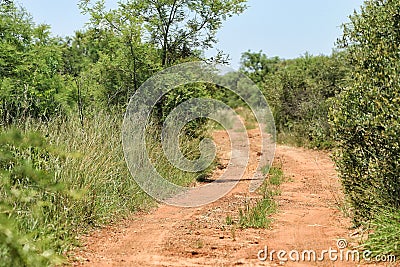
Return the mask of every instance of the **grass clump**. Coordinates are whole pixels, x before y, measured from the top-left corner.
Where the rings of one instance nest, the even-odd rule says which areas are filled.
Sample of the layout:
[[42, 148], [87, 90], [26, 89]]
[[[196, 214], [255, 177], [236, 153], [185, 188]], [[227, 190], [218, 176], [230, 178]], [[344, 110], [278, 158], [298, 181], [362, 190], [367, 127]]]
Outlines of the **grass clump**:
[[268, 177], [260, 189], [260, 193], [262, 197], [254, 204], [246, 203], [245, 210], [239, 209], [239, 219], [238, 223], [240, 228], [266, 228], [270, 226], [271, 220], [270, 215], [276, 212], [277, 208], [277, 204], [273, 197], [280, 194], [279, 187], [284, 179], [284, 175], [281, 168], [273, 167], [269, 169]]

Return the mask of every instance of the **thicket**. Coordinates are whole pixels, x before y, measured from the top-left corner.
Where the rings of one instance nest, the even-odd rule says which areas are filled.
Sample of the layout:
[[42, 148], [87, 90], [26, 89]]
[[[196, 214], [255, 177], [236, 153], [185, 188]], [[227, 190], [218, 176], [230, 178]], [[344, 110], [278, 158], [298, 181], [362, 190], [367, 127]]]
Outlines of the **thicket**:
[[350, 22], [343, 25], [343, 35], [338, 41], [338, 49], [330, 56], [312, 56], [307, 54], [297, 59], [284, 60], [277, 57], [269, 58], [261, 52], [245, 52], [242, 57], [242, 69], [263, 91], [273, 110], [278, 132], [278, 141], [319, 148], [333, 148], [335, 152], [335, 159], [346, 197], [350, 205], [354, 226], [369, 230], [369, 237], [363, 246], [378, 254], [400, 254], [400, 244], [396, 238], [400, 232], [399, 212], [400, 202], [400, 145], [399, 140], [400, 132], [399, 115], [400, 107], [400, 2], [392, 0], [370, 0], [365, 2], [360, 11], [350, 16]]
[[400, 2], [391, 0], [366, 1], [360, 11], [353, 14], [350, 18], [350, 22], [344, 25], [344, 34], [339, 44], [345, 52], [347, 61], [351, 64], [351, 78], [346, 88], [342, 92], [332, 108], [331, 118], [334, 131], [334, 138], [337, 143], [338, 149], [336, 161], [345, 192], [353, 209], [355, 225], [371, 226], [373, 233], [367, 243], [369, 248], [379, 253], [395, 253], [400, 255], [400, 243], [393, 235], [398, 235], [400, 231], [399, 211], [400, 201], [400, 100]]
[[241, 64], [241, 70], [249, 76], [259, 87], [263, 92], [268, 101], [274, 115], [278, 136], [278, 142], [323, 149], [333, 147], [332, 134], [328, 119], [328, 112], [333, 100], [341, 91], [345, 85], [348, 73], [348, 66], [343, 63], [343, 53], [334, 52], [331, 56], [314, 56], [307, 54], [299, 58], [286, 60], [277, 57], [269, 58], [264, 53], [248, 51], [242, 55]]
[[[120, 135], [123, 113], [130, 98], [144, 81], [158, 71], [177, 63], [205, 59], [202, 51], [215, 45], [217, 31], [228, 17], [241, 13], [245, 9], [244, 0], [151, 1], [147, 0], [124, 1], [115, 10], [106, 10], [104, 1], [80, 0], [80, 9], [91, 17], [87, 27], [66, 38], [53, 37], [47, 25], [36, 25], [25, 9], [8, 0], [0, 2], [0, 255], [0, 266], [37, 266], [60, 262], [60, 256], [74, 244], [76, 235], [89, 228], [152, 206], [154, 202], [133, 182], [124, 162]], [[400, 232], [399, 213], [400, 198], [399, 147], [400, 3], [393, 0], [366, 1], [359, 13], [354, 13], [349, 24], [344, 25], [344, 34], [340, 42], [340, 49], [329, 56], [313, 56], [308, 54], [296, 59], [269, 58], [261, 52], [247, 52], [243, 54], [241, 70], [259, 86], [268, 100], [276, 121], [279, 141], [320, 148], [337, 147], [336, 161], [346, 195], [352, 207], [355, 225], [371, 226], [373, 231], [365, 246], [377, 253], [400, 253], [397, 237]], [[235, 108], [243, 106], [243, 102], [229, 91], [215, 86], [199, 84], [181, 87], [162, 98], [155, 109], [149, 149], [159, 172], [172, 174], [176, 183], [186, 186], [206, 173], [178, 173], [163, 156], [156, 137], [160, 135], [159, 125], [172, 109], [187, 99], [195, 97], [218, 98]], [[196, 158], [198, 141], [205, 132], [206, 121], [199, 120], [186, 128], [186, 154]], [[226, 57], [219, 53], [214, 60], [225, 63]], [[247, 109], [239, 109], [243, 114], [248, 115]]]

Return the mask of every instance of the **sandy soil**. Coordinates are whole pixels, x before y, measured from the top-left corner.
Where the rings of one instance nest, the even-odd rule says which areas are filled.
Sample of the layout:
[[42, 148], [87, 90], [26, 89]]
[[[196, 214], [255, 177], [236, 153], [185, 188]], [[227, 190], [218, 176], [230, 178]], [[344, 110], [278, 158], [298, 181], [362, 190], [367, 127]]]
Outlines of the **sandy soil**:
[[[278, 212], [273, 215], [273, 222], [269, 229], [239, 229], [226, 223], [226, 216], [237, 218], [239, 209], [258, 195], [248, 193], [248, 181], [244, 179], [227, 195], [214, 203], [198, 208], [180, 208], [163, 205], [147, 214], [140, 214], [129, 220], [98, 230], [83, 238], [85, 246], [74, 252], [75, 261], [71, 264], [87, 266], [290, 266], [364, 266], [360, 263], [340, 261], [332, 262], [326, 254], [325, 260], [318, 262], [307, 262], [279, 261], [276, 254], [264, 261], [258, 259], [258, 252], [268, 247], [268, 252], [283, 250], [287, 251], [296, 250], [300, 253], [304, 250], [314, 250], [319, 254], [324, 250], [337, 249], [337, 239], [345, 239], [350, 247], [354, 245], [351, 237], [350, 222], [339, 209], [341, 199], [340, 184], [337, 178], [333, 163], [326, 152], [317, 151], [278, 145], [274, 165], [281, 166], [287, 179], [281, 186], [282, 195], [275, 197], [279, 205]], [[225, 131], [219, 131], [214, 133], [214, 140], [219, 146], [218, 155], [220, 159], [220, 165], [212, 176], [219, 177], [229, 162], [229, 146]], [[248, 131], [250, 141], [251, 153], [250, 162], [244, 178], [249, 177], [256, 169], [257, 155], [259, 151], [260, 135], [255, 129]]]

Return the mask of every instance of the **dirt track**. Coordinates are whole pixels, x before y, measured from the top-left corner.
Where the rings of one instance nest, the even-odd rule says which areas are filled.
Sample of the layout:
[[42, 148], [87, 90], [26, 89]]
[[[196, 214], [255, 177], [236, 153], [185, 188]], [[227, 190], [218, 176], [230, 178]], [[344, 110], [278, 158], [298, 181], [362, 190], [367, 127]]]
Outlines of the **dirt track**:
[[[344, 238], [350, 242], [350, 221], [344, 218], [337, 205], [341, 198], [339, 181], [336, 176], [333, 163], [325, 152], [282, 146], [277, 146], [275, 164], [281, 165], [288, 180], [281, 187], [282, 194], [277, 197], [279, 208], [270, 229], [239, 229], [226, 225], [226, 218], [228, 214], [234, 218], [249, 199], [256, 196], [247, 192], [248, 181], [242, 180], [234, 190], [220, 200], [209, 205], [198, 208], [180, 208], [162, 205], [151, 213], [139, 215], [116, 226], [111, 226], [95, 232], [85, 238], [86, 246], [77, 253], [81, 261], [74, 264], [88, 266], [281, 266], [358, 266], [356, 263], [339, 262], [334, 263], [328, 259], [321, 262], [279, 262], [275, 253], [274, 260], [260, 261], [257, 257], [258, 251], [268, 246], [269, 251], [274, 250], [309, 250], [322, 251], [330, 248], [337, 249], [337, 239]], [[250, 130], [249, 134], [251, 150], [250, 162], [245, 177], [254, 171], [260, 137], [256, 130]], [[219, 156], [223, 167], [228, 163], [226, 139], [226, 132], [216, 132], [214, 138], [219, 147]], [[221, 167], [213, 174], [218, 177], [224, 171]]]

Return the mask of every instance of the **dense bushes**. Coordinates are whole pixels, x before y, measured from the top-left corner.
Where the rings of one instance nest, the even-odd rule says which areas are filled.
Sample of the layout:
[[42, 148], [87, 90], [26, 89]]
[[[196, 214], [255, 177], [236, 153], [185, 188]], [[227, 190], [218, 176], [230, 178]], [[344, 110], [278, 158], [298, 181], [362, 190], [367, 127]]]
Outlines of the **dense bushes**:
[[[120, 129], [123, 111], [130, 98], [145, 80], [159, 70], [180, 62], [202, 59], [201, 49], [213, 47], [216, 33], [226, 18], [245, 10], [244, 0], [194, 1], [127, 1], [114, 10], [106, 11], [104, 1], [81, 0], [79, 5], [91, 18], [88, 28], [66, 39], [52, 38], [47, 25], [35, 25], [27, 12], [10, 1], [0, 1], [0, 260], [0, 266], [21, 265], [37, 266], [61, 260], [56, 256], [65, 252], [74, 242], [74, 237], [88, 227], [106, 223], [137, 210], [151, 206], [154, 202], [133, 182], [126, 167], [120, 142]], [[242, 69], [263, 91], [272, 109], [281, 140], [312, 147], [327, 148], [335, 144], [338, 148], [336, 160], [345, 192], [352, 207], [356, 226], [371, 223], [373, 231], [365, 246], [378, 253], [399, 252], [397, 238], [400, 227], [398, 211], [400, 207], [400, 2], [392, 0], [366, 1], [360, 13], [355, 13], [344, 27], [344, 35], [340, 42], [342, 50], [329, 56], [312, 56], [307, 54], [296, 59], [269, 58], [261, 53], [245, 52], [242, 58]], [[220, 99], [234, 107], [243, 106], [243, 102], [228, 90], [211, 85], [198, 84], [183, 86], [163, 97], [153, 115], [157, 116], [150, 138], [160, 136], [158, 125], [173, 108], [191, 97], [206, 97]], [[181, 173], [169, 164], [156, 140], [149, 139], [149, 149], [159, 172], [172, 174], [170, 178], [178, 184], [187, 185], [199, 178], [205, 173]], [[200, 120], [186, 126], [183, 141], [190, 140], [184, 150], [187, 155], [197, 157], [198, 136], [205, 133], [198, 128], [205, 123]], [[247, 110], [237, 109], [247, 115]]]
[[351, 79], [348, 86], [341, 94], [338, 100], [333, 107], [331, 116], [335, 139], [339, 148], [336, 160], [345, 192], [353, 208], [354, 220], [355, 224], [359, 225], [372, 220], [374, 232], [368, 246], [381, 251], [382, 246], [397, 247], [395, 253], [399, 253], [399, 241], [387, 236], [386, 228], [390, 225], [391, 230], [398, 233], [400, 228], [400, 222], [396, 220], [400, 202], [400, 100], [400, 2], [388, 0], [378, 0], [376, 1], [366, 1], [360, 12], [353, 15], [349, 24], [344, 25], [344, 35], [340, 42], [341, 47], [346, 51], [347, 59], [352, 66]]
[[331, 131], [328, 121], [328, 111], [333, 98], [339, 93], [344, 85], [347, 73], [347, 68], [342, 59], [343, 53], [335, 53], [330, 56], [313, 56], [306, 54], [302, 57], [296, 59], [286, 60], [276, 58], [269, 58], [260, 52], [259, 53], [245, 52], [242, 57], [242, 69], [263, 91], [273, 111], [278, 132], [278, 141], [282, 142], [286, 142], [313, 147], [326, 148], [332, 146]]
[[13, 4], [3, 4], [0, 4], [0, 68], [0, 124], [9, 124], [14, 121], [24, 119], [28, 117], [34, 117], [44, 119], [48, 119], [52, 116], [61, 112], [63, 99], [68, 92], [64, 86], [63, 79], [59, 72], [62, 65], [62, 60], [60, 46], [60, 40], [50, 37], [49, 27], [45, 25], [36, 26], [29, 15], [24, 9], [15, 7]]
[[[81, 10], [90, 15], [90, 22], [87, 28], [66, 39], [52, 37], [48, 26], [34, 24], [30, 14], [10, 0], [0, 2], [0, 266], [41, 266], [59, 262], [59, 256], [64, 254], [74, 245], [76, 236], [89, 229], [129, 215], [136, 211], [152, 207], [155, 203], [134, 181], [126, 166], [121, 143], [121, 129], [124, 110], [130, 98], [144, 81], [156, 72], [177, 63], [202, 59], [201, 48], [211, 48], [216, 41], [215, 34], [228, 17], [239, 14], [245, 9], [244, 0], [234, 0], [208, 1], [126, 1], [113, 10], [106, 10], [104, 1], [80, 1]], [[204, 177], [206, 172], [190, 173], [178, 170], [164, 157], [160, 142], [156, 137], [160, 135], [159, 123], [168, 112], [181, 102], [193, 96], [208, 96], [216, 88], [199, 85], [194, 87], [184, 86], [168, 95], [158, 104], [159, 114], [155, 113], [157, 122], [148, 127], [150, 156], [158, 171], [178, 185], [186, 186]], [[204, 135], [205, 131], [198, 130], [203, 123], [193, 122], [183, 134], [182, 148], [188, 156], [198, 157], [198, 135]], [[184, 12], [189, 10], [191, 16], [183, 16]], [[191, 127], [196, 130], [196, 135], [192, 134]]]
[[344, 36], [341, 42], [343, 48], [346, 48], [348, 59], [353, 68], [349, 86], [343, 91], [333, 109], [332, 118], [336, 140], [340, 149], [337, 161], [345, 189], [355, 209], [355, 220], [359, 222], [372, 218], [376, 208], [381, 207], [392, 207], [396, 209], [400, 207], [400, 171], [399, 167], [400, 159], [400, 101], [400, 56], [399, 52], [400, 38], [400, 4], [396, 1], [367, 1], [360, 14], [356, 14], [351, 17], [351, 23], [344, 28]]
[[361, 11], [350, 17], [351, 21], [344, 26], [344, 35], [339, 41], [340, 50], [329, 56], [305, 56], [291, 60], [284, 60], [277, 58], [269, 58], [261, 53], [244, 53], [242, 59], [242, 70], [260, 86], [272, 107], [279, 135], [277, 140], [320, 148], [337, 147], [337, 152], [335, 158], [346, 196], [352, 207], [353, 219], [355, 226], [371, 227], [372, 232], [364, 247], [376, 253], [392, 253], [399, 254], [400, 245], [395, 236], [400, 230], [400, 224], [398, 220], [398, 211], [400, 207], [400, 87], [400, 5], [399, 1], [383, 0], [366, 1]]

